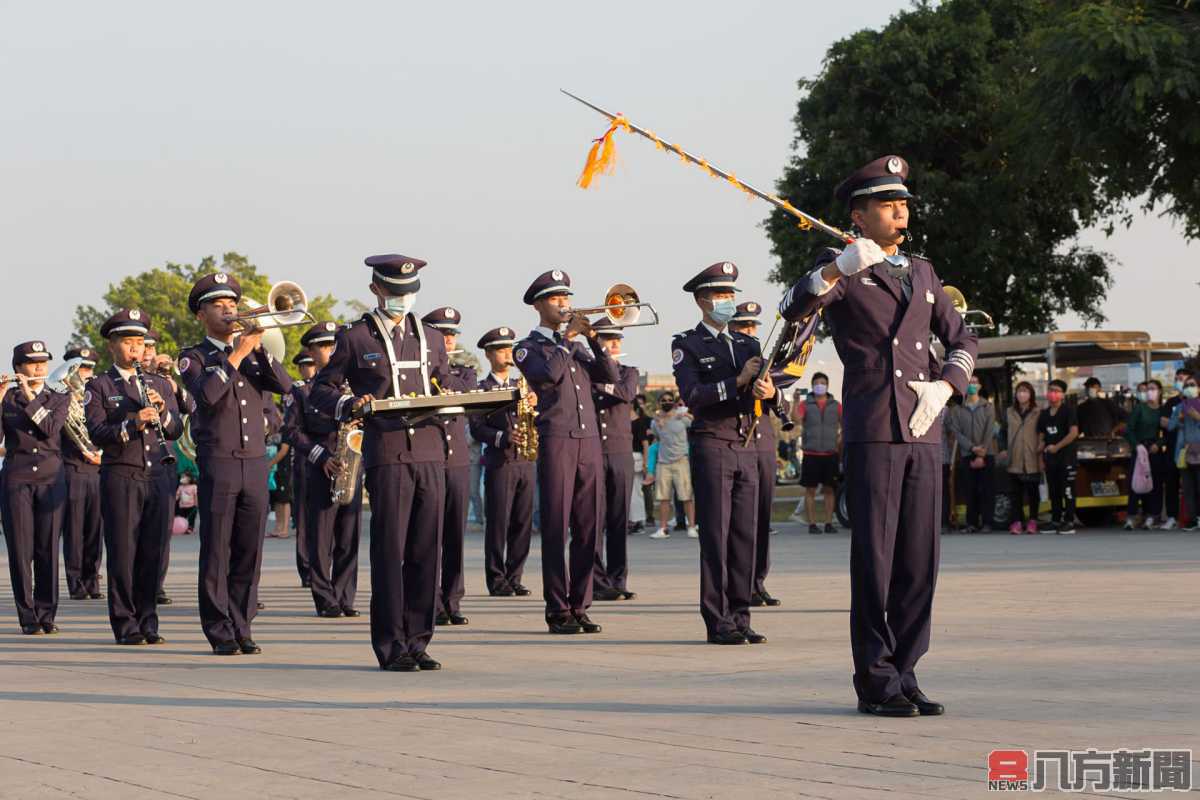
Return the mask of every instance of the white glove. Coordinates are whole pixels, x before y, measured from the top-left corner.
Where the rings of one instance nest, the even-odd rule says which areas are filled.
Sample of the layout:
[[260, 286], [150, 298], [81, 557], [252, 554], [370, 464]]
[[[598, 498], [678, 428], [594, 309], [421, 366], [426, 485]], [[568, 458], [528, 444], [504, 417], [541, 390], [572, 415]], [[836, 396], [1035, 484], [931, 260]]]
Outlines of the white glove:
[[953, 389], [947, 381], [928, 382], [910, 381], [907, 386], [915, 392], [918, 402], [909, 422], [910, 433], [917, 438], [924, 436], [935, 421], [953, 393]]
[[840, 272], [845, 276], [851, 276], [885, 260], [885, 254], [875, 241], [865, 238], [859, 238], [845, 248], [835, 261]]

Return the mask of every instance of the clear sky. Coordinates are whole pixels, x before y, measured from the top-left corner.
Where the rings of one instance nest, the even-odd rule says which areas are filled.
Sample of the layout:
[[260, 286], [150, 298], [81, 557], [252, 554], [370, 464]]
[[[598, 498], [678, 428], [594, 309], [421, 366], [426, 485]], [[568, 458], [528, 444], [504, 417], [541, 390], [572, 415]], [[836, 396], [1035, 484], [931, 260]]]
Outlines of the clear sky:
[[[773, 261], [760, 223], [769, 209], [623, 133], [618, 139], [621, 167], [588, 193], [573, 186], [591, 139], [603, 131], [605, 120], [557, 93], [562, 86], [606, 106], [769, 189], [790, 153], [797, 79], [815, 74], [828, 44], [864, 26], [880, 27], [903, 3], [870, 0], [854, 4], [739, 2], [644, 3], [613, 0], [598, 4], [551, 2], [410, 2], [0, 3], [0, 265], [4, 280], [0, 348], [40, 336], [60, 356], [76, 304], [95, 303], [108, 283], [145, 268], [236, 249], [273, 277], [298, 281], [310, 292], [367, 298], [365, 255], [395, 251], [428, 260], [418, 311], [449, 303], [463, 311], [467, 340], [501, 323], [528, 331], [535, 319], [519, 298], [534, 275], [558, 267], [572, 275], [579, 303], [598, 304], [609, 283], [628, 281], [660, 309], [664, 325], [628, 332], [629, 363], [656, 371], [669, 370], [669, 334], [696, 324], [696, 308], [680, 285], [712, 261], [733, 260], [741, 267], [744, 296], [772, 307], [782, 290], [765, 281]], [[1157, 337], [1194, 341], [1198, 246], [1187, 246], [1166, 222], [1151, 217], [1110, 239], [1088, 238], [1122, 259], [1106, 309], [1113, 327], [1148, 329]], [[835, 368], [831, 347], [821, 346], [814, 359]]]

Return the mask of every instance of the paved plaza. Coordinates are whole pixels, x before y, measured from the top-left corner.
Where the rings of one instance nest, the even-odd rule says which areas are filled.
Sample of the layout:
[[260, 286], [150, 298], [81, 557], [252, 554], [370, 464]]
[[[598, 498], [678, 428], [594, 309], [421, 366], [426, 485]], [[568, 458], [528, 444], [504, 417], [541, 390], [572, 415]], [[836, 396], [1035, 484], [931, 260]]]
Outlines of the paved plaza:
[[[530, 558], [530, 598], [489, 598], [483, 590], [480, 533], [468, 535], [468, 627], [439, 628], [429, 652], [446, 665], [440, 673], [397, 674], [378, 671], [368, 641], [368, 619], [318, 619], [294, 572], [291, 541], [267, 540], [261, 596], [267, 606], [254, 625], [261, 656], [210, 656], [196, 617], [196, 537], [176, 537], [168, 589], [177, 602], [162, 609], [166, 647], [120, 647], [113, 644], [103, 601], [61, 601], [58, 636], [25, 637], [18, 632], [6, 565], [0, 566], [0, 795], [4, 798], [531, 798], [967, 798], [987, 796], [985, 761], [991, 749], [1192, 748], [1200, 758], [1200, 534], [1081, 531], [1077, 536], [944, 536], [932, 648], [918, 671], [925, 691], [948, 707], [947, 717], [889, 720], [857, 714], [850, 684], [848, 534], [812, 536], [787, 523], [773, 539], [774, 567], [768, 584], [784, 605], [754, 615], [753, 626], [771, 640], [763, 646], [707, 646], [697, 608], [698, 543], [679, 534], [667, 541], [631, 538], [633, 602], [596, 604], [591, 617], [605, 626], [597, 636], [551, 637], [542, 622], [538, 547]], [[359, 608], [368, 609], [367, 542], [363, 542]]]

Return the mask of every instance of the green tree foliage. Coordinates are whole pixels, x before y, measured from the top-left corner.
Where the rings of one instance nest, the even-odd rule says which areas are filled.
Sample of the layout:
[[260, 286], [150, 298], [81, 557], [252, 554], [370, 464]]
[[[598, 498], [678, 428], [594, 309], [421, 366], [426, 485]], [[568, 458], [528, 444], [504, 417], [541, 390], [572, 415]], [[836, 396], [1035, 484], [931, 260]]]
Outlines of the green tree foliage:
[[[121, 308], [138, 308], [150, 315], [153, 327], [162, 337], [158, 344], [158, 351], [174, 355], [204, 338], [201, 326], [187, 306], [187, 298], [195, 280], [219, 270], [236, 276], [245, 296], [264, 303], [271, 285], [270, 279], [244, 256], [230, 251], [219, 262], [212, 256], [206, 256], [194, 265], [171, 262], [124, 278], [105, 292], [102, 306], [81, 305], [76, 308], [71, 345], [90, 344], [100, 355], [98, 370], [107, 368], [111, 362], [100, 328], [106, 319]], [[310, 311], [317, 320], [344, 321], [333, 313], [336, 301], [330, 294], [308, 298]], [[287, 346], [287, 367], [295, 377], [299, 376], [289, 358], [300, 349], [299, 341], [307, 326], [296, 326], [282, 330]]]
[[1007, 147], [1028, 154], [1028, 169], [1051, 172], [1056, 164], [1071, 160], [1087, 170], [1095, 182], [1102, 201], [1127, 207], [1129, 201], [1140, 200], [1146, 212], [1160, 206], [1181, 223], [1188, 238], [1200, 237], [1200, 4], [1195, 0], [1108, 0], [1101, 2], [1053, 1], [1045, 23], [1029, 37], [1028, 54], [1037, 68]]
[[[1056, 315], [1072, 310], [1093, 324], [1104, 320], [1099, 307], [1111, 282], [1106, 255], [1077, 245], [1076, 234], [1105, 210], [1095, 200], [1090, 171], [1073, 161], [1037, 175], [1013, 167], [1013, 159], [995, 147], [1022, 109], [1020, 99], [1035, 75], [1025, 41], [1046, 18], [1048, 6], [1038, 0], [948, 0], [938, 6], [923, 2], [895, 16], [883, 30], [864, 30], [831, 45], [819, 76], [799, 83], [802, 94], [795, 117], [795, 153], [778, 185], [781, 194], [798, 207], [846, 226], [849, 212], [833, 200], [832, 188], [852, 170], [881, 155], [898, 153], [911, 163], [910, 185], [919, 199], [912, 202], [913, 249], [930, 257], [943, 280], [964, 290], [972, 306], [991, 312], [1003, 333], [1053, 330]], [[779, 263], [774, 277], [789, 282], [810, 271], [815, 256], [832, 242], [818, 233], [799, 231], [792, 217], [777, 211], [765, 222]]]

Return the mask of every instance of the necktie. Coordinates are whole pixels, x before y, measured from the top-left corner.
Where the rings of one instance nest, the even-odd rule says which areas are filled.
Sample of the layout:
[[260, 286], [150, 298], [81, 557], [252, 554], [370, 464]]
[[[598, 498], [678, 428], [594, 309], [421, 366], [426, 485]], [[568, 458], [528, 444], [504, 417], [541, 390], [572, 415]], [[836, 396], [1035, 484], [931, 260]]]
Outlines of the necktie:
[[554, 340], [557, 345], [562, 345], [564, 341], [561, 333], [554, 331]]
[[233, 350], [233, 349], [232, 345], [226, 345], [223, 349], [225, 354], [228, 355], [232, 354]]

